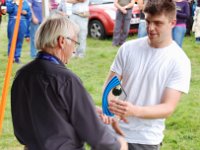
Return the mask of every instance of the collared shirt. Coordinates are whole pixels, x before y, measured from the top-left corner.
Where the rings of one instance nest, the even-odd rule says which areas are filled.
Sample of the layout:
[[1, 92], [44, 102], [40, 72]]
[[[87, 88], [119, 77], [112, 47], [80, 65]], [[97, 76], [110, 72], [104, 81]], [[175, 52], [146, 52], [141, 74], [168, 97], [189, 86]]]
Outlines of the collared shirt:
[[100, 121], [97, 115], [91, 98], [83, 86], [79, 78], [73, 73], [57, 58], [59, 64], [39, 57], [20, 69], [17, 73], [12, 86], [11, 95], [11, 105], [13, 122], [15, 135], [20, 142], [28, 147], [29, 150], [84, 150], [84, 142], [88, 143], [96, 150], [120, 150], [120, 145], [115, 136], [111, 134], [107, 127]]

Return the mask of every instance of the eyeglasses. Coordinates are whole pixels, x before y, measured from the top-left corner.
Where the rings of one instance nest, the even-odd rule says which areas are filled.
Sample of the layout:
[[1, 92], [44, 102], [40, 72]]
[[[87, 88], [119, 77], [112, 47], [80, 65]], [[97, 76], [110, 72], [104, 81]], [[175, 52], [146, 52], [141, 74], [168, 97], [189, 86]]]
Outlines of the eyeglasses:
[[80, 44], [80, 43], [74, 40], [69, 37], [64, 37], [69, 40], [70, 40], [75, 43], [75, 47], [77, 48]]

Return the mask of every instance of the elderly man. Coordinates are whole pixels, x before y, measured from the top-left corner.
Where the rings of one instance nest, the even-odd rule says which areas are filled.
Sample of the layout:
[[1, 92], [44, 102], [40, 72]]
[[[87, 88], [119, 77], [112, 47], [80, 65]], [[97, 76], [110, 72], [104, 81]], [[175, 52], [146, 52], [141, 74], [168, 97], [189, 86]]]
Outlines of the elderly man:
[[78, 29], [77, 25], [67, 19], [67, 18], [57, 14], [55, 14], [43, 22], [36, 33], [36, 46], [40, 51], [37, 56], [36, 59], [20, 69], [17, 73], [12, 86], [11, 95], [11, 99], [12, 115], [15, 135], [21, 144], [26, 145], [26, 149], [31, 150], [84, 150], [84, 143], [87, 142], [94, 150], [127, 150], [127, 145], [123, 139], [115, 137], [99, 119], [97, 115], [90, 96], [83, 86], [79, 78], [75, 74], [65, 67], [65, 64], [69, 63], [70, 58], [75, 49], [78, 44], [77, 39]]

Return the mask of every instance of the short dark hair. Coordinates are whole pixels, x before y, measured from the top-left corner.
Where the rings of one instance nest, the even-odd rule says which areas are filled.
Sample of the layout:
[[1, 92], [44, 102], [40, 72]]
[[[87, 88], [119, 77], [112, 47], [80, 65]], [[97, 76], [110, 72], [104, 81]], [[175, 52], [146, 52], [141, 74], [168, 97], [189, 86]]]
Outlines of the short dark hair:
[[176, 2], [175, 4], [174, 0], [147, 0], [147, 1], [144, 8], [144, 13], [147, 13], [154, 16], [155, 15], [161, 14], [165, 14], [166, 15], [170, 17], [168, 18], [175, 19], [176, 17]]

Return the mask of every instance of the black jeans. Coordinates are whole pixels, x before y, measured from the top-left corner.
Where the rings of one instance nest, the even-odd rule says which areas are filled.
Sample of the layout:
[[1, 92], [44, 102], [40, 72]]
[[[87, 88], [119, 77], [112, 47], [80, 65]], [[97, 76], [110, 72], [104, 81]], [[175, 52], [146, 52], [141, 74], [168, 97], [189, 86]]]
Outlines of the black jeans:
[[160, 150], [161, 144], [155, 145], [150, 145], [142, 144], [128, 143], [128, 150]]

